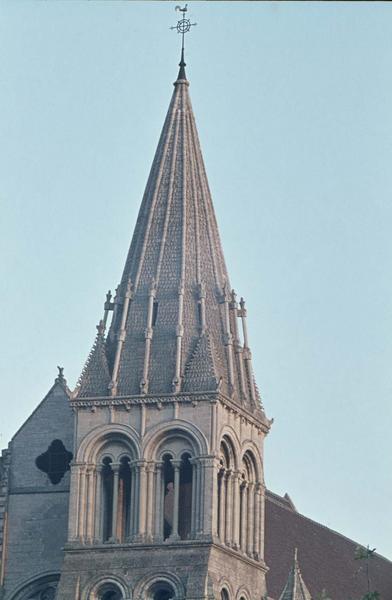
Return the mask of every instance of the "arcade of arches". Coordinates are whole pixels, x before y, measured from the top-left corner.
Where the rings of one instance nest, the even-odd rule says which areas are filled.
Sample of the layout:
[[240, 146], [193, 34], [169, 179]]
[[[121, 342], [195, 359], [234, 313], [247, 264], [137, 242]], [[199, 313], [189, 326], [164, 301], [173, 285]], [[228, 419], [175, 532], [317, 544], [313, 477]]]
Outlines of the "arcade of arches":
[[263, 504], [262, 500], [263, 488], [254, 455], [249, 451], [245, 452], [239, 470], [236, 462], [236, 458], [233, 446], [228, 438], [224, 437], [221, 443], [219, 468], [217, 476], [218, 510], [217, 525], [218, 535], [221, 542], [243, 552], [252, 557], [258, 559], [262, 554], [262, 542], [260, 530], [263, 519]]
[[[156, 581], [148, 588], [145, 594], [146, 600], [175, 600], [178, 596], [172, 586], [167, 581]], [[124, 600], [124, 594], [118, 586], [110, 582], [111, 583], [105, 583], [100, 586], [97, 593], [93, 594], [94, 600]]]
[[215, 492], [216, 512], [214, 530], [220, 542], [257, 560], [261, 557], [262, 540], [260, 532], [263, 516], [263, 487], [259, 464], [251, 451], [246, 450], [240, 458], [228, 436], [224, 436], [221, 441], [219, 459], [197, 455], [195, 444], [183, 437], [168, 434], [159, 444], [154, 455], [154, 460], [140, 460], [136, 448], [125, 438], [109, 438], [97, 454], [93, 463], [72, 465], [72, 471], [76, 487], [79, 491], [79, 506], [84, 507], [76, 522], [71, 538], [88, 543], [122, 543], [149, 540], [158, 541], [195, 539], [204, 533], [204, 491], [207, 476], [211, 476], [211, 468], [216, 474]]

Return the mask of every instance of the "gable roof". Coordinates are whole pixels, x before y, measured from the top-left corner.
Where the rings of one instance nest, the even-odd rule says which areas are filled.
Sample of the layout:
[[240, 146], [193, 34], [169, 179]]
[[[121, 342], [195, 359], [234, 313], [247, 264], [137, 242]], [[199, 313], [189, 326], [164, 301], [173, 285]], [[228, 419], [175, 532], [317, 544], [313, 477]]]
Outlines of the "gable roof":
[[[367, 592], [367, 583], [363, 562], [354, 559], [355, 551], [359, 544], [327, 527], [308, 518], [296, 511], [290, 499], [267, 491], [265, 507], [265, 561], [270, 570], [267, 575], [267, 587], [269, 597], [278, 599], [287, 581], [287, 575], [291, 567], [294, 549], [298, 548], [301, 564], [301, 571], [312, 598], [316, 598], [324, 589], [332, 600], [358, 600]], [[376, 553], [371, 561], [371, 572], [372, 588], [379, 592], [382, 600], [392, 600], [392, 562]]]

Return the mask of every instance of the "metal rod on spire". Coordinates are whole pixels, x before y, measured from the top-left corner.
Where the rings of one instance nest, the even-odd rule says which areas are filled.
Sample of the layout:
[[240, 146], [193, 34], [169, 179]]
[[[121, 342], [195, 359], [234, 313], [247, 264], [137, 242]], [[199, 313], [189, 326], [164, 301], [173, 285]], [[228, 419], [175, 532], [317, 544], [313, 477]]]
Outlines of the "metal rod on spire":
[[185, 34], [190, 31], [190, 27], [197, 25], [197, 23], [191, 23], [189, 19], [186, 18], [186, 13], [188, 9], [187, 4], [182, 8], [178, 4], [174, 9], [182, 13], [182, 18], [177, 23], [177, 25], [170, 28], [171, 30], [175, 30], [182, 35], [181, 55], [181, 59], [179, 64], [180, 68], [178, 80], [186, 79], [185, 68], [186, 65], [184, 57], [185, 45]]

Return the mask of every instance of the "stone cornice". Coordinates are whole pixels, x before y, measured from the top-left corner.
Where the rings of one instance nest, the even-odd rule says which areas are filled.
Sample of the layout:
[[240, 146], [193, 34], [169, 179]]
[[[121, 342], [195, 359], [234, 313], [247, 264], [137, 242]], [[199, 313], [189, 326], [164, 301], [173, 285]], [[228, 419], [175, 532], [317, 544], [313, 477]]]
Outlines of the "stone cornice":
[[195, 550], [199, 548], [209, 548], [216, 551], [220, 551], [252, 566], [257, 568], [265, 573], [269, 570], [264, 561], [253, 559], [244, 554], [224, 545], [210, 539], [202, 540], [196, 538], [191, 540], [182, 540], [159, 542], [147, 542], [91, 544], [81, 544], [73, 542], [68, 542], [64, 548], [65, 552], [75, 554], [89, 552], [127, 552], [131, 551], [142, 552], [147, 550], [158, 549], [161, 551], [171, 552], [178, 550], [182, 552]]
[[218, 400], [216, 391], [207, 391], [205, 392], [190, 392], [175, 394], [171, 393], [163, 394], [115, 396], [113, 397], [109, 396], [99, 397], [81, 398], [75, 397], [71, 399], [70, 404], [72, 408], [76, 408], [110, 406], [131, 406], [135, 405], [168, 404], [175, 402], [192, 403], [197, 403], [200, 401], [206, 401], [215, 402]]
[[247, 422], [250, 423], [260, 430], [267, 434], [269, 431], [273, 422], [273, 419], [271, 420], [267, 418], [261, 409], [258, 410], [258, 415], [257, 417], [252, 413], [244, 408], [245, 407], [239, 405], [226, 395], [219, 392], [218, 399], [221, 405]]
[[228, 410], [237, 415], [246, 422], [251, 424], [264, 433], [268, 433], [273, 422], [265, 416], [261, 409], [257, 411], [257, 416], [236, 403], [230, 398], [221, 392], [211, 391], [204, 392], [191, 392], [174, 394], [172, 393], [165, 394], [125, 396], [80, 398], [75, 397], [71, 399], [70, 404], [73, 409], [83, 409], [87, 408], [94, 410], [100, 407], [123, 407], [128, 411], [134, 406], [151, 406], [155, 405], [158, 410], [164, 405], [169, 405], [176, 403], [192, 404], [195, 406], [200, 402], [208, 402], [214, 404], [218, 402]]

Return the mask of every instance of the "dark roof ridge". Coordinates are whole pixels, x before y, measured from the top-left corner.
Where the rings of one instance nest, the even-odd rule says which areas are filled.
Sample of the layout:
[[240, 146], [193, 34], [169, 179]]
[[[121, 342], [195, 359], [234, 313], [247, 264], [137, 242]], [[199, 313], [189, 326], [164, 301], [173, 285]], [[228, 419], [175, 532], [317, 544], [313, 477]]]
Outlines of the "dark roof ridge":
[[266, 496], [268, 496], [271, 501], [280, 506], [284, 506], [287, 510], [291, 510], [293, 512], [297, 512], [297, 511], [294, 504], [291, 499], [291, 498], [286, 492], [284, 496], [275, 493], [268, 489], [266, 489]]
[[[268, 500], [277, 505], [291, 512], [294, 512], [299, 517], [333, 533], [334, 534], [347, 541], [358, 546], [365, 547], [362, 543], [356, 541], [343, 534], [342, 534], [335, 530], [304, 515], [297, 510], [293, 510], [284, 496], [281, 496], [267, 489], [265, 495]], [[392, 565], [392, 561], [386, 557], [376, 552], [375, 551], [374, 555]]]

